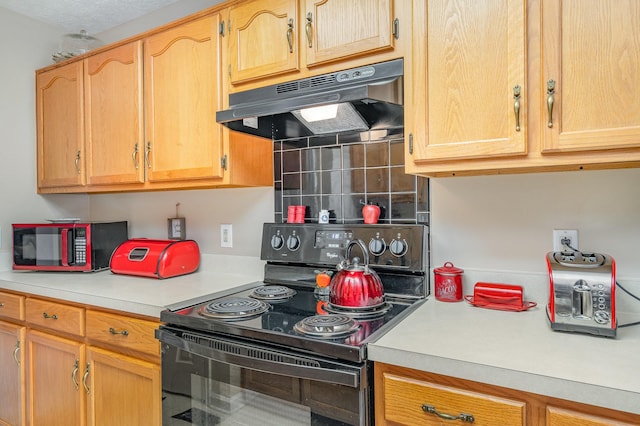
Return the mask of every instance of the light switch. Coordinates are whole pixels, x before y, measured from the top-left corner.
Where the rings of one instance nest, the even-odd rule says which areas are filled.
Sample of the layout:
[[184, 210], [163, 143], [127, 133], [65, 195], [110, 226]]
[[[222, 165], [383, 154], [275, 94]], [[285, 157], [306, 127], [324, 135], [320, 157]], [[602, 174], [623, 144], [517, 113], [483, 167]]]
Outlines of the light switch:
[[232, 224], [222, 224], [220, 225], [221, 247], [233, 248]]

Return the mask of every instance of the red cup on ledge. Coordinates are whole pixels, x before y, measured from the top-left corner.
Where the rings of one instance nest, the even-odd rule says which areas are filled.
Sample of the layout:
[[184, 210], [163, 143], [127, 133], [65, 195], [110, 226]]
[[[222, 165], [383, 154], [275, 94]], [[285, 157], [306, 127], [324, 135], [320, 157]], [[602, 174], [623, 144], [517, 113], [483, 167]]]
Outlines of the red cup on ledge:
[[287, 223], [304, 223], [305, 216], [306, 210], [306, 206], [302, 205], [289, 205], [287, 212]]

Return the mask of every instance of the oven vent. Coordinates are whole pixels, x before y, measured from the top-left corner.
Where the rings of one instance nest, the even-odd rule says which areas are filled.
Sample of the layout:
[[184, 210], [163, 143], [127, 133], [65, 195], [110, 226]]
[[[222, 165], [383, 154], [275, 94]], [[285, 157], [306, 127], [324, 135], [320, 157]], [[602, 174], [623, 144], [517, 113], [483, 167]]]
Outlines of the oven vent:
[[320, 363], [316, 360], [295, 356], [285, 354], [271, 350], [259, 348], [241, 343], [231, 342], [225, 340], [202, 336], [184, 332], [181, 337], [185, 340], [223, 352], [242, 356], [255, 359], [258, 359], [286, 364], [315, 367], [321, 367]]

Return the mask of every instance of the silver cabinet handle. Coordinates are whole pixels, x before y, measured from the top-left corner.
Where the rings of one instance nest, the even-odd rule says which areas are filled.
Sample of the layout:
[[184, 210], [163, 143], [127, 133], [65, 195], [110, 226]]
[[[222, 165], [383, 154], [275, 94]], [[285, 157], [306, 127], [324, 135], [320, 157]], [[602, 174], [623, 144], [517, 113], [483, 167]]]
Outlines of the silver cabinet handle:
[[117, 335], [119, 334], [124, 336], [128, 336], [129, 334], [128, 330], [125, 329], [121, 331], [117, 331], [115, 328], [111, 327], [110, 326], [109, 331], [112, 335]]
[[87, 394], [91, 393], [90, 392], [90, 390], [87, 384], [87, 380], [89, 373], [90, 364], [88, 362], [86, 365], [85, 371], [83, 375], [82, 382], [84, 388]]
[[438, 412], [434, 406], [426, 404], [422, 404], [422, 410], [427, 413], [434, 414], [439, 417], [446, 420], [461, 420], [462, 422], [473, 423], [475, 420], [473, 415], [469, 414], [461, 413], [456, 416]]
[[53, 314], [54, 315], [50, 315], [46, 312], [43, 312], [43, 318], [47, 319], [51, 319], [56, 320], [58, 319], [57, 315]]
[[150, 160], [149, 158], [151, 150], [151, 142], [149, 141], [146, 146], [145, 153], [145, 163], [149, 169], [150, 168], [151, 168]]
[[548, 118], [548, 122], [547, 124], [549, 128], [553, 128], [553, 116], [552, 116], [554, 100], [555, 86], [555, 80], [548, 80], [547, 85], [547, 98]]
[[13, 355], [15, 361], [18, 366], [20, 366], [20, 361], [18, 357], [18, 354], [20, 350], [20, 342], [19, 339], [16, 343], [16, 346], [14, 350]]
[[286, 35], [289, 46], [290, 53], [293, 53], [293, 20], [291, 17], [288, 22], [288, 27]]
[[139, 168], [138, 161], [139, 147], [138, 143], [135, 143], [133, 152], [132, 153], [132, 160], [134, 164], [134, 166], [136, 170]]
[[71, 375], [72, 381], [76, 390], [80, 389], [79, 388], [79, 385], [76, 378], [79, 368], [79, 360], [77, 359], [76, 358], [74, 368]]
[[79, 150], [78, 149], [74, 162], [77, 174], [80, 174], [81, 171], [80, 166], [81, 151]]
[[306, 17], [306, 21], [305, 30], [309, 48], [312, 48], [312, 13], [310, 12], [309, 11]]
[[516, 131], [520, 132], [520, 107], [521, 89], [519, 85], [516, 85], [513, 90], [514, 105], [514, 109], [516, 124]]

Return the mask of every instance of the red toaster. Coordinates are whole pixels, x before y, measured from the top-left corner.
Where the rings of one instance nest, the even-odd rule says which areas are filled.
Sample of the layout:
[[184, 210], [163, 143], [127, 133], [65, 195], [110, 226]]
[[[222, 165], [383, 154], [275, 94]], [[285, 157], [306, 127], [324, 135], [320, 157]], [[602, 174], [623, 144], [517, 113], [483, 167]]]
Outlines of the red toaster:
[[193, 273], [198, 269], [200, 262], [200, 255], [199, 248], [196, 242], [192, 240], [167, 240], [139, 238], [127, 240], [115, 249], [110, 260], [110, 268], [113, 273], [118, 274], [132, 275], [163, 279]]

